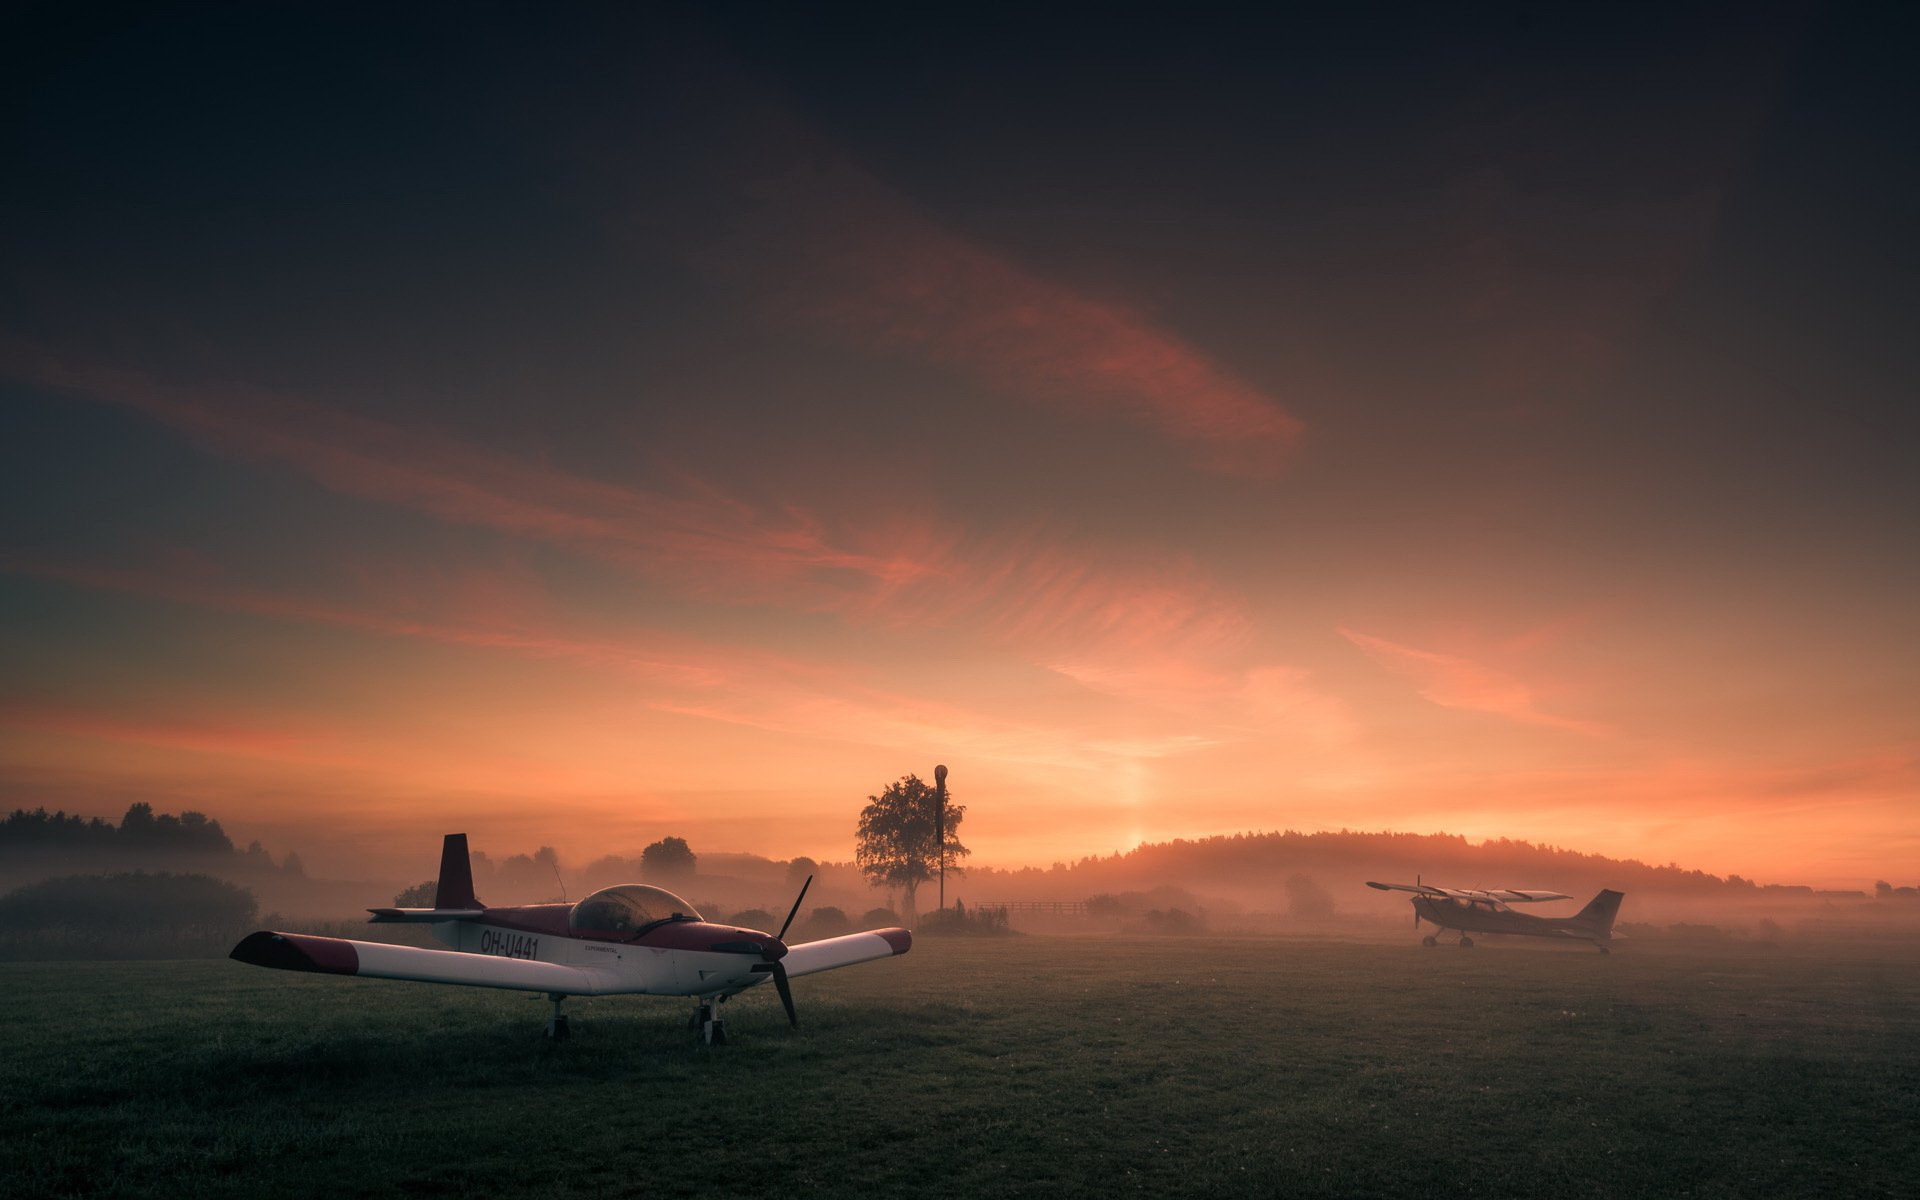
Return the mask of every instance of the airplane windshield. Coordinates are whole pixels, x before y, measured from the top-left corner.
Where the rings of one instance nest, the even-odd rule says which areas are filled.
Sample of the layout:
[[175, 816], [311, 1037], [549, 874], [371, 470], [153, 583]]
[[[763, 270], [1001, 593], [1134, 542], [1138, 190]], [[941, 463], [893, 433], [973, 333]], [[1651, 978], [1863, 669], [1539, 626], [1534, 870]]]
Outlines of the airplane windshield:
[[578, 936], [631, 936], [656, 923], [672, 919], [701, 920], [700, 914], [688, 903], [672, 893], [649, 885], [630, 884], [612, 887], [593, 893], [574, 905], [569, 915], [569, 930]]

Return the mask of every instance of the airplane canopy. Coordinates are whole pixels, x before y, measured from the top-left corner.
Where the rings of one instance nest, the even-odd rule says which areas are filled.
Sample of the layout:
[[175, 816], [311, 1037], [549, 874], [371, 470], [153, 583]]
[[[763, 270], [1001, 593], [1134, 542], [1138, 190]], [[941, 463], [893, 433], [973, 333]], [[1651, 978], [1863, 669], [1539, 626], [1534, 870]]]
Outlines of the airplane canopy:
[[701, 916], [693, 906], [665, 889], [643, 884], [628, 884], [606, 888], [591, 894], [573, 906], [568, 918], [570, 932], [576, 934], [633, 934], [652, 923], [678, 916], [701, 921]]

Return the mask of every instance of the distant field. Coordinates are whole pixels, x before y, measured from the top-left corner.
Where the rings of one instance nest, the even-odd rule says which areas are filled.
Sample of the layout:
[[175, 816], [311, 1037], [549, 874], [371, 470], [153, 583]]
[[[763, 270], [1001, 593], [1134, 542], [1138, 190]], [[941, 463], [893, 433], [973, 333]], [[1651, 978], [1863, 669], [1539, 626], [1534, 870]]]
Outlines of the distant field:
[[1515, 944], [1474, 949], [1252, 939], [922, 939], [906, 958], [795, 982], [803, 1029], [789, 1033], [770, 993], [726, 1005], [734, 1045], [704, 1048], [683, 1027], [690, 1002], [631, 997], [571, 1001], [577, 1036], [557, 1047], [541, 1039], [545, 1002], [525, 995], [270, 972], [227, 962], [0, 964], [0, 1196], [1112, 1196], [1916, 1196], [1920, 1178], [1920, 963], [1903, 947], [1614, 952]]

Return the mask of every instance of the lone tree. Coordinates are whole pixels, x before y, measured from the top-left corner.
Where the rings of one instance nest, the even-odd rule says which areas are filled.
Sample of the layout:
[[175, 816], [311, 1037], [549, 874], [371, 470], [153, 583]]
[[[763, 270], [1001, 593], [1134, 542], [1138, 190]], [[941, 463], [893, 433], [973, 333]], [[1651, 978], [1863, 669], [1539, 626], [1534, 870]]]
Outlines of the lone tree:
[[684, 880], [692, 878], [696, 871], [697, 857], [683, 838], [669, 836], [647, 846], [641, 856], [643, 875], [649, 880]]
[[936, 875], [943, 863], [949, 871], [958, 872], [954, 861], [971, 853], [956, 837], [966, 807], [954, 804], [949, 788], [944, 821], [945, 847], [936, 847], [935, 789], [911, 774], [889, 786], [880, 796], [870, 796], [859, 822], [856, 863], [872, 885], [901, 890], [903, 894], [905, 919], [911, 924], [915, 918], [915, 896], [918, 885]]

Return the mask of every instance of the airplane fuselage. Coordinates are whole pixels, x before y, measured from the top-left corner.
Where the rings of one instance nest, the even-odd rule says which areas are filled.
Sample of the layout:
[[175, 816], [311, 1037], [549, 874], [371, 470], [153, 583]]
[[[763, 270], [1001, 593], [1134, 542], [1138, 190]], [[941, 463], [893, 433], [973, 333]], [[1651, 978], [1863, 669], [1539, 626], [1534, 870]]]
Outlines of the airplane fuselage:
[[1436, 926], [1474, 933], [1494, 933], [1569, 938], [1598, 942], [1608, 940], [1608, 934], [1590, 928], [1574, 918], [1548, 918], [1519, 913], [1487, 901], [1417, 895], [1412, 898], [1413, 907], [1420, 918]]
[[[768, 980], [775, 939], [768, 933], [701, 921], [673, 921], [630, 938], [586, 936], [569, 931], [570, 904], [548, 904], [486, 910], [482, 918], [434, 923], [434, 937], [456, 951], [591, 969], [609, 977], [610, 991], [660, 995], [707, 995], [732, 993]], [[749, 946], [766, 946], [767, 954], [754, 952]], [[736, 947], [731, 950], [714, 950], [718, 944]]]

